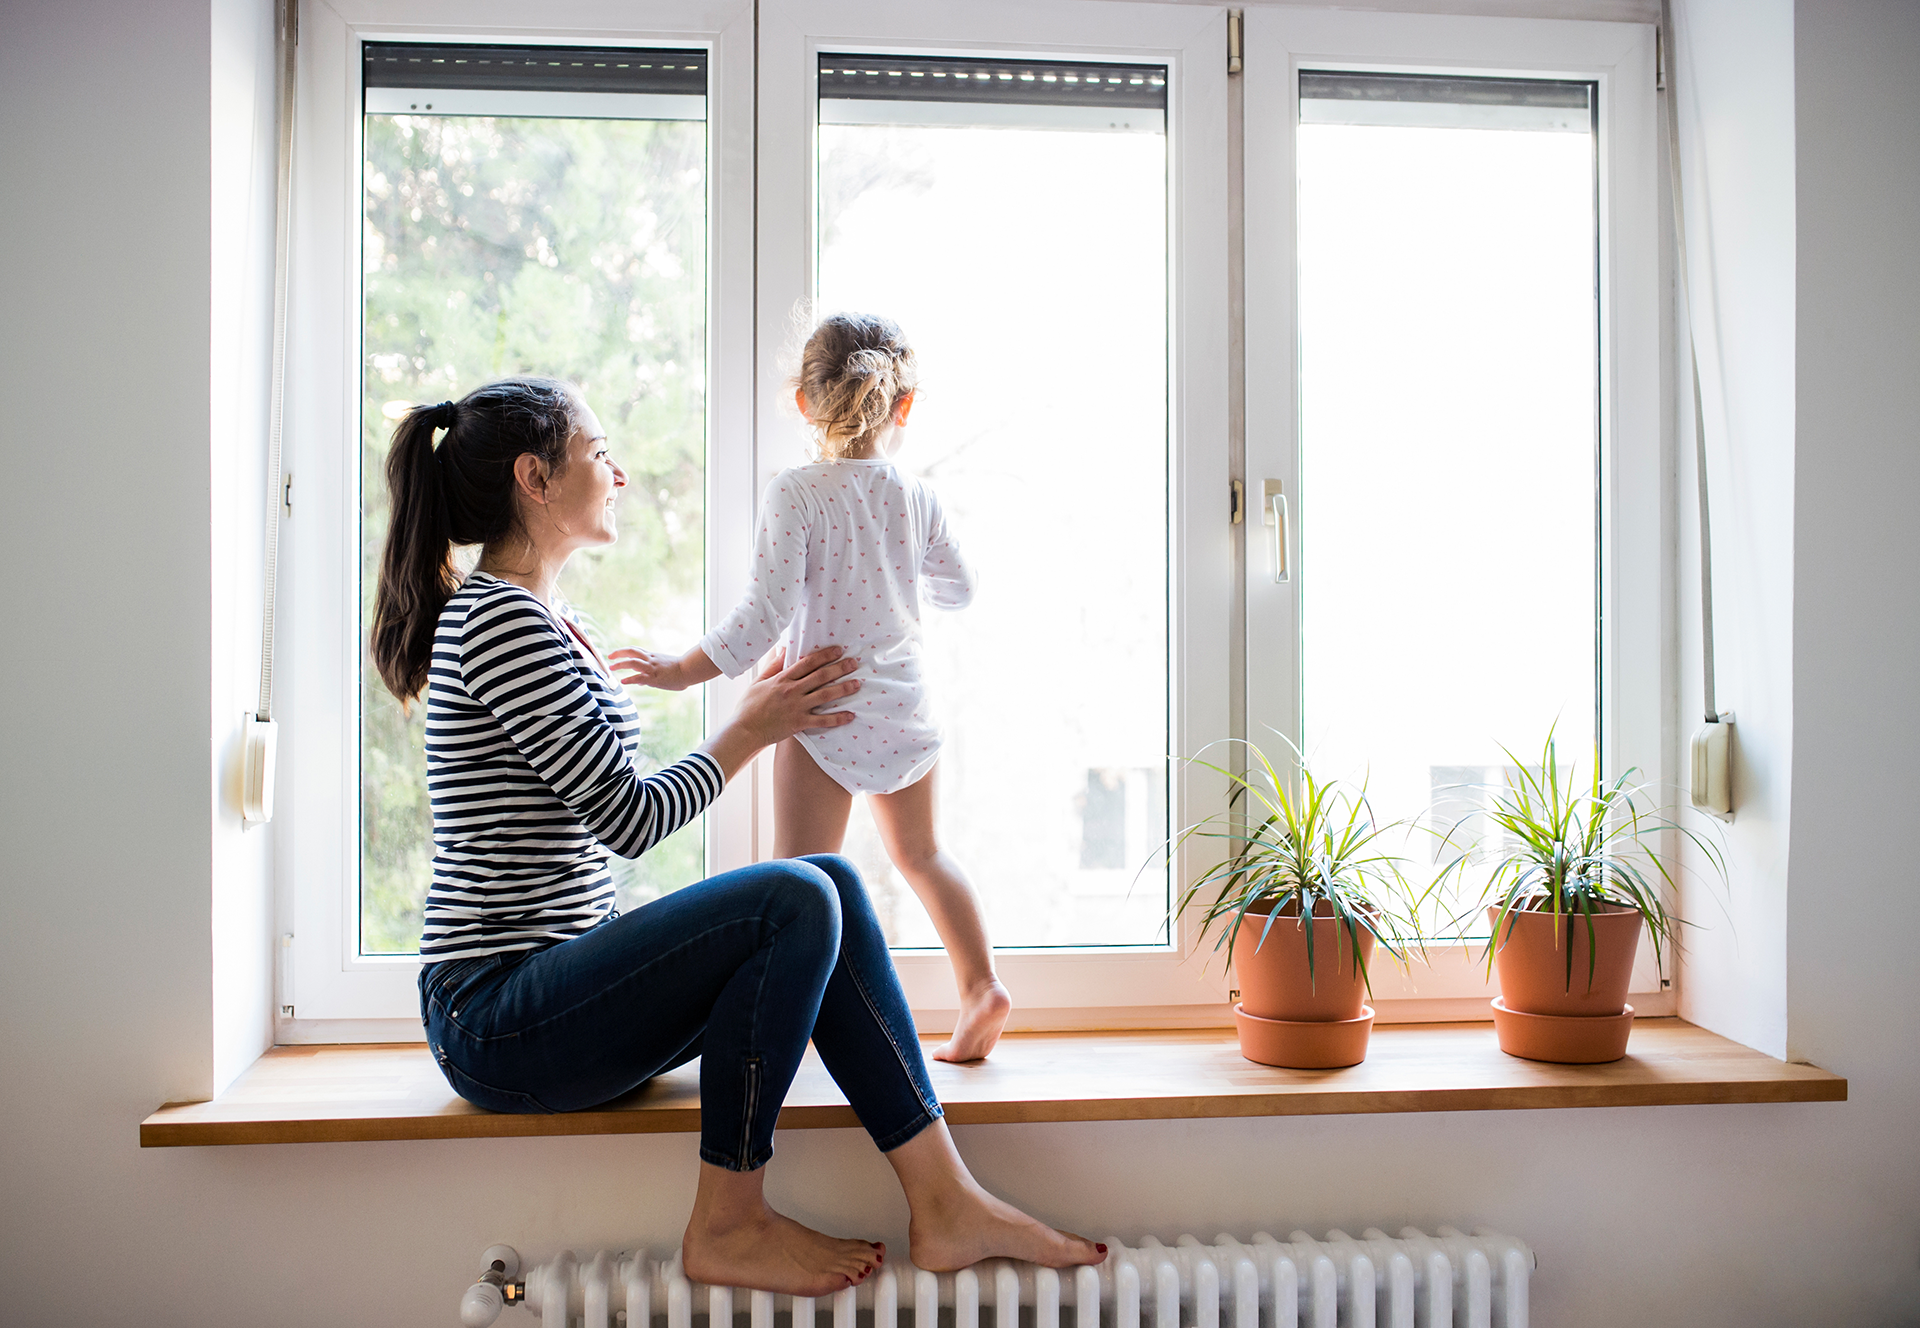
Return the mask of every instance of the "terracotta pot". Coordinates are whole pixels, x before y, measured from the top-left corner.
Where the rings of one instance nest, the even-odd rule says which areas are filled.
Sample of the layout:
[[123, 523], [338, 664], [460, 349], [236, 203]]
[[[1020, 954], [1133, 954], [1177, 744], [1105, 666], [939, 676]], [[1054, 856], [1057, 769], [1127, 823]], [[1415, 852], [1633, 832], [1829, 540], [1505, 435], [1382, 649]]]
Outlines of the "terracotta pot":
[[[1613, 907], [1593, 914], [1591, 944], [1587, 916], [1518, 909], [1509, 914], [1494, 955], [1501, 995], [1507, 1009], [1525, 1013], [1560, 1016], [1618, 1016], [1624, 1009], [1643, 918], [1635, 909]], [[1499, 925], [1497, 907], [1488, 907], [1490, 926]], [[1571, 979], [1568, 970], [1568, 944], [1572, 949]]]
[[1268, 913], [1250, 911], [1241, 924], [1234, 948], [1234, 968], [1242, 999], [1234, 1008], [1242, 1055], [1258, 1063], [1293, 1068], [1331, 1068], [1356, 1064], [1364, 1059], [1374, 1012], [1365, 1006], [1365, 966], [1374, 949], [1374, 936], [1363, 927], [1359, 934], [1361, 962], [1355, 965], [1350, 934], [1322, 903], [1311, 921], [1314, 957], [1312, 978], [1308, 976], [1307, 931], [1297, 912], [1280, 914], [1267, 929]]
[[1234, 967], [1246, 1012], [1261, 1019], [1288, 1021], [1332, 1021], [1358, 1018], [1365, 995], [1365, 963], [1371, 959], [1375, 937], [1363, 927], [1359, 930], [1362, 966], [1353, 963], [1352, 939], [1346, 928], [1322, 902], [1313, 920], [1313, 975], [1309, 978], [1306, 929], [1296, 912], [1282, 914], [1267, 928], [1268, 913], [1249, 910], [1239, 928], [1234, 949]]
[[[1493, 1001], [1495, 1029], [1502, 1051], [1518, 1057], [1555, 1063], [1584, 1064], [1617, 1060], [1625, 1056], [1634, 1013], [1625, 1001], [1643, 919], [1637, 910], [1611, 905], [1588, 916], [1523, 909], [1509, 913], [1494, 957], [1502, 995]], [[1489, 907], [1489, 925], [1499, 925], [1498, 908]]]

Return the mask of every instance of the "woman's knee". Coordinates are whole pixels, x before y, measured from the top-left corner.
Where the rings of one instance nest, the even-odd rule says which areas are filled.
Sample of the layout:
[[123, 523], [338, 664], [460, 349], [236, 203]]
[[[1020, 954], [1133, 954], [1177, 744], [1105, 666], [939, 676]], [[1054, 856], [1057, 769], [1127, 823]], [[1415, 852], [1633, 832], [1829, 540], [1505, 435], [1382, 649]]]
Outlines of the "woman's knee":
[[864, 883], [855, 864], [842, 854], [817, 854], [794, 860], [813, 868], [822, 874], [834, 889], [837, 900], [843, 904], [851, 898], [865, 898]]
[[780, 910], [790, 916], [787, 925], [811, 925], [820, 928], [836, 946], [842, 923], [842, 892], [834, 875], [814, 859], [780, 859], [758, 864], [757, 869], [765, 872]]
[[845, 856], [837, 854], [822, 854], [799, 859], [800, 862], [814, 866], [830, 880], [836, 892], [842, 920], [843, 929], [856, 919], [863, 920], [873, 918], [871, 901], [857, 867]]

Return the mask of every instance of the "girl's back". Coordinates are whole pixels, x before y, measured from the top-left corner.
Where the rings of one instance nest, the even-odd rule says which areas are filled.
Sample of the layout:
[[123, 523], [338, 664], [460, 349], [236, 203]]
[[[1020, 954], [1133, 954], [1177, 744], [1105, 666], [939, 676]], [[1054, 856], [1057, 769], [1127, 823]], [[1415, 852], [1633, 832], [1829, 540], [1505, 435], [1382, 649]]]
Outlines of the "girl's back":
[[819, 764], [852, 792], [889, 792], [919, 780], [937, 757], [940, 743], [922, 680], [920, 603], [958, 610], [973, 597], [973, 577], [950, 534], [935, 492], [885, 459], [821, 461], [783, 471], [767, 489], [755, 551], [753, 589], [701, 644], [701, 649], [730, 676], [742, 672], [777, 642], [785, 642], [789, 660], [824, 646], [839, 645], [861, 662], [862, 689], [851, 706], [857, 721], [838, 730], [799, 735]]

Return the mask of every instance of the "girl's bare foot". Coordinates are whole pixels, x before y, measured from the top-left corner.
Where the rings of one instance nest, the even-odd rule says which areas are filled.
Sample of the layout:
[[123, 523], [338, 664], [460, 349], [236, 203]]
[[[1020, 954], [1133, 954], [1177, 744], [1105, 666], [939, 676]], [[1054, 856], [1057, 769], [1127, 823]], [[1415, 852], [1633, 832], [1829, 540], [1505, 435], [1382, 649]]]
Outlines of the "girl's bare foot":
[[689, 1280], [710, 1285], [734, 1286], [802, 1296], [826, 1296], [863, 1281], [884, 1262], [885, 1245], [827, 1236], [777, 1213], [765, 1203], [762, 1191], [764, 1169], [738, 1174], [703, 1162], [695, 1207], [682, 1242], [682, 1265]]
[[992, 1051], [999, 1039], [1012, 1009], [1010, 994], [998, 978], [989, 978], [986, 982], [963, 998], [953, 1034], [948, 1041], [935, 1048], [931, 1054], [933, 1059], [956, 1063], [982, 1059]]

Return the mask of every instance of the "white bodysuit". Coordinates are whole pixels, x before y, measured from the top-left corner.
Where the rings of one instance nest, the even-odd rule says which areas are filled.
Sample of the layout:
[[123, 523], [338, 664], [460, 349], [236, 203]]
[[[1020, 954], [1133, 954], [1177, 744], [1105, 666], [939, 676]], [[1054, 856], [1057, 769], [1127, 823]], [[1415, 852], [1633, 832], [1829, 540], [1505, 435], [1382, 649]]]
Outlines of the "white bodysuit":
[[885, 460], [840, 460], [796, 467], [779, 473], [765, 493], [756, 540], [753, 583], [737, 605], [699, 646], [729, 678], [747, 671], [779, 641], [785, 641], [788, 662], [835, 643], [862, 663], [853, 675], [863, 687], [842, 705], [857, 716], [849, 725], [796, 735], [825, 772], [852, 793], [892, 793], [914, 784], [933, 767], [942, 745], [922, 679], [920, 602], [946, 609], [965, 608], [974, 593], [974, 577], [950, 533], [934, 491]]

